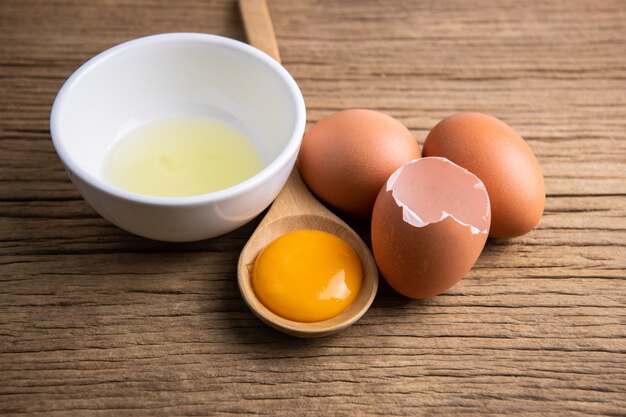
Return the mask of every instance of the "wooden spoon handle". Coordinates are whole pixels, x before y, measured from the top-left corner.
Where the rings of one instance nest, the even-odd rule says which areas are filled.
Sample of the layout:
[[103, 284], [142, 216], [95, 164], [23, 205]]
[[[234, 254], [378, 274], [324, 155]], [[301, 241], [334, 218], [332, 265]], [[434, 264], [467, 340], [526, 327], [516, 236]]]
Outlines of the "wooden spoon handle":
[[296, 165], [292, 171], [288, 180], [280, 193], [274, 201], [271, 208], [261, 223], [268, 223], [278, 218], [290, 216], [295, 216], [303, 214], [312, 215], [317, 215], [326, 218], [335, 218], [336, 216], [323, 206], [311, 193], [305, 184]]
[[[285, 185], [260, 225], [267, 224], [278, 218], [303, 214], [314, 214], [329, 218], [335, 218], [335, 216], [313, 197], [304, 183], [296, 166], [293, 170]], [[249, 44], [267, 53], [280, 63], [280, 56], [274, 31], [266, 0], [239, 0], [241, 14]]]
[[279, 51], [271, 19], [267, 5], [266, 0], [239, 0], [240, 13], [242, 17], [247, 38], [249, 44], [265, 52], [279, 62], [281, 62]]

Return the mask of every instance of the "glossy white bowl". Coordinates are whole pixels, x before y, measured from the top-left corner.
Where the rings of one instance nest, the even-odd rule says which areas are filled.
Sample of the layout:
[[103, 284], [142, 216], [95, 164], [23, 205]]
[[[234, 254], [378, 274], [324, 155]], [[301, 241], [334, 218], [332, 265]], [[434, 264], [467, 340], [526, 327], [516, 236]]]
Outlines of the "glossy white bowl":
[[[152, 239], [168, 241], [193, 241], [217, 236], [235, 229], [255, 217], [271, 203], [287, 180], [297, 156], [305, 126], [305, 106], [301, 92], [292, 77], [278, 62], [259, 50], [239, 41], [213, 35], [192, 33], [172, 33], [149, 36], [123, 43], [99, 54], [80, 67], [65, 83], [57, 95], [51, 111], [51, 132], [53, 143], [73, 182], [88, 203], [105, 218], [129, 232]], [[113, 186], [103, 181], [102, 169], [107, 152], [120, 137], [140, 124], [156, 119], [184, 115], [217, 118], [239, 128], [252, 140], [264, 161], [264, 168], [256, 175], [230, 188], [207, 194], [185, 197], [153, 197], [132, 193]]]

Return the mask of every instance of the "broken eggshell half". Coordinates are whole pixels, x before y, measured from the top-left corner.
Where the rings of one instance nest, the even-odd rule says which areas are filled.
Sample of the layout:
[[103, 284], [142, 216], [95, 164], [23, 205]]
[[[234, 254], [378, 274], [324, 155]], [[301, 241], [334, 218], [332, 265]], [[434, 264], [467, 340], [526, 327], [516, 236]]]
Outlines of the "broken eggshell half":
[[482, 181], [467, 170], [444, 158], [438, 157], [428, 157], [411, 161], [396, 170], [381, 189], [375, 203], [372, 220], [372, 242], [374, 257], [382, 275], [395, 290], [409, 298], [425, 298], [437, 295], [453, 286], [469, 271], [479, 257], [488, 236], [491, 217], [489, 197]]

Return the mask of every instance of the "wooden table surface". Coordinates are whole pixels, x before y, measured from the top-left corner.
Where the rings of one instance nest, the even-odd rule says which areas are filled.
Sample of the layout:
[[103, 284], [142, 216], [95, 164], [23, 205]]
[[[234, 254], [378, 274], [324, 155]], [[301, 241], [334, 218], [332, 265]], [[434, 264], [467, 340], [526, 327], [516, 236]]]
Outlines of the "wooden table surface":
[[[337, 109], [364, 107], [387, 112], [407, 125], [421, 144], [430, 128], [443, 117], [462, 110], [484, 111], [504, 119], [522, 134], [536, 153], [546, 178], [547, 209], [537, 230], [513, 240], [490, 240], [476, 266], [461, 283], [437, 298], [415, 302], [397, 295], [383, 283], [373, 306], [360, 322], [335, 336], [313, 340], [294, 339], [268, 328], [247, 310], [236, 285], [236, 260], [259, 219], [223, 237], [189, 244], [158, 243], [133, 236], [106, 222], [83, 200], [66, 175], [50, 141], [49, 114], [53, 98], [65, 79], [87, 58], [118, 43], [147, 34], [175, 31], [207, 32], [245, 39], [235, 1], [100, 0], [96, 1], [1, 0], [0, 15], [0, 412], [5, 414], [97, 416], [239, 414], [296, 415], [532, 415], [626, 415], [626, 2], [622, 1], [347, 1], [269, 1], [284, 64], [301, 86], [308, 108], [308, 126]], [[355, 224], [366, 239], [368, 224]]]

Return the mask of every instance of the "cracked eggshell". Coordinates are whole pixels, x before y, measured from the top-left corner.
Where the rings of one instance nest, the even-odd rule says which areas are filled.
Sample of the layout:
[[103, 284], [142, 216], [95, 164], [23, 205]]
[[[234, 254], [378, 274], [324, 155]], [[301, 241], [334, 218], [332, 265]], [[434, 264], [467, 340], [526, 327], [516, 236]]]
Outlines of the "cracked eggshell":
[[419, 145], [409, 130], [400, 122], [387, 114], [367, 109], [349, 109], [332, 114], [321, 120], [308, 130], [303, 139], [299, 155], [298, 162], [303, 179], [316, 196], [328, 204], [350, 215], [363, 218], [370, 217], [378, 192], [383, 184], [396, 169], [405, 163], [421, 156]]
[[479, 257], [487, 239], [491, 217], [489, 197], [481, 180], [465, 169], [443, 158], [431, 157], [411, 161], [395, 171], [380, 191], [374, 207], [372, 219], [372, 242], [374, 257], [382, 275], [395, 290], [409, 298], [427, 298], [442, 293], [458, 282], [471, 268]]
[[489, 236], [497, 238], [510, 238], [522, 235], [532, 230], [539, 222], [543, 213], [545, 202], [544, 180], [536, 157], [524, 139], [506, 123], [490, 115], [473, 112], [467, 112], [450, 116], [438, 123], [428, 134], [423, 147], [423, 156], [437, 156], [444, 157], [469, 170], [483, 181], [488, 191], [492, 207], [492, 221]]

